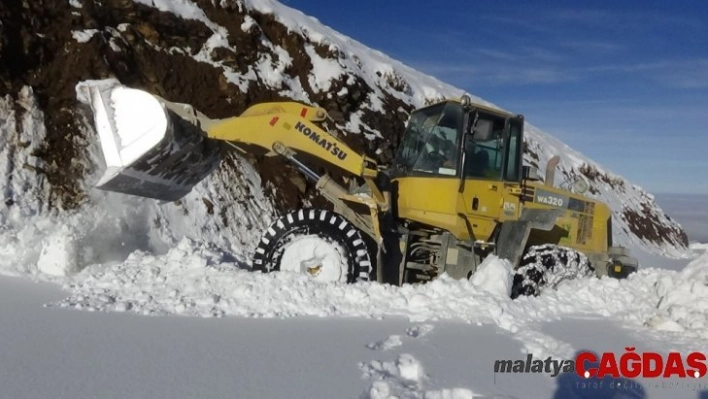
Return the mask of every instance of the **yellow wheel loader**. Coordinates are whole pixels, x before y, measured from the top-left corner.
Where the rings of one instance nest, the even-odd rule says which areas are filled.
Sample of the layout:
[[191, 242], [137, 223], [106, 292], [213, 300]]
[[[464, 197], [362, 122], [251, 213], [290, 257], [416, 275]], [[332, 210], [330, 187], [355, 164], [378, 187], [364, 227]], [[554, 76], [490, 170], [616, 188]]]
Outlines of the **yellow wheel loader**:
[[[412, 111], [393, 163], [384, 167], [356, 152], [321, 126], [328, 113], [323, 109], [294, 102], [263, 103], [252, 106], [238, 117], [212, 120], [186, 104], [173, 103], [143, 91], [120, 86], [82, 86], [91, 105], [107, 168], [97, 188], [172, 202], [184, 196], [218, 165], [222, 147], [232, 147], [237, 151], [283, 157], [314, 182], [318, 191], [333, 205], [331, 209], [300, 209], [280, 217], [264, 232], [253, 259], [253, 269], [268, 272], [278, 270], [293, 243], [313, 238], [330, 244], [343, 262], [332, 262], [321, 259], [302, 261], [294, 269], [316, 278], [350, 282], [370, 279], [396, 285], [432, 280], [444, 273], [454, 278], [469, 278], [490, 253], [509, 260], [515, 268], [512, 296], [535, 295], [562, 280], [592, 273], [622, 278], [637, 270], [638, 263], [624, 248], [612, 246], [611, 212], [605, 204], [553, 186], [553, 174], [559, 157], [550, 159], [544, 183], [530, 167], [522, 165], [524, 117], [473, 103], [467, 95]], [[320, 175], [311, 168], [313, 161], [341, 170], [352, 180], [346, 189], [327, 174]]]

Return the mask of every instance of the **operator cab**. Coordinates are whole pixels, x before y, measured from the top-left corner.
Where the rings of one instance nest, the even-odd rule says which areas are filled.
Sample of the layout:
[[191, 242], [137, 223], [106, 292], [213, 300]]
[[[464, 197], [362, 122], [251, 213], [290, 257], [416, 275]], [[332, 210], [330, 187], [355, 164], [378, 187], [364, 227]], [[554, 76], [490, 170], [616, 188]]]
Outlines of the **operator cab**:
[[393, 169], [396, 177], [408, 176], [477, 179], [516, 182], [521, 180], [521, 169], [523, 117], [472, 104], [468, 98], [461, 101], [445, 101], [414, 111], [410, 117], [394, 162]]

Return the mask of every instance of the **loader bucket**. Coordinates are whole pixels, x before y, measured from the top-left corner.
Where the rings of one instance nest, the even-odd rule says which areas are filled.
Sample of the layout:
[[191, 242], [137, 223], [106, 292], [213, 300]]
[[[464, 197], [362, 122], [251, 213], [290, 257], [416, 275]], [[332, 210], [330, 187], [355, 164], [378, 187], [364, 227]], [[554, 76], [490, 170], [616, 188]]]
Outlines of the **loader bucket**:
[[218, 166], [220, 158], [219, 143], [206, 137], [198, 119], [189, 117], [185, 110], [191, 110], [196, 115], [191, 107], [181, 104], [169, 103], [144, 91], [120, 86], [111, 87], [89, 86], [87, 91], [106, 166], [105, 171], [96, 187], [100, 189], [166, 201], [175, 201], [185, 196], [197, 184]]

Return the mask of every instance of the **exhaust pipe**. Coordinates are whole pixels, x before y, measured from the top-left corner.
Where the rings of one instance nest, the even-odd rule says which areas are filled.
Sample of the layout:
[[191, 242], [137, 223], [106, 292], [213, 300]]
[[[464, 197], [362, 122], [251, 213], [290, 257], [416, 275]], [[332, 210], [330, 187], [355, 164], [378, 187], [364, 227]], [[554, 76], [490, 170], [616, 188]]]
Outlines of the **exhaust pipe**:
[[560, 158], [557, 154], [548, 160], [546, 167], [544, 184], [549, 187], [553, 187], [554, 185], [555, 174], [556, 168], [560, 160]]

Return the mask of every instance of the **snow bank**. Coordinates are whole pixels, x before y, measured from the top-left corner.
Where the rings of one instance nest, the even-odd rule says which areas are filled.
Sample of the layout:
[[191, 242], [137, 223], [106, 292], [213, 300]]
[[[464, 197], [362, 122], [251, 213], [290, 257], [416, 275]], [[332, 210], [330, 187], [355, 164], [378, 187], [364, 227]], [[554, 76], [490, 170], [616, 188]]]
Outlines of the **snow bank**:
[[658, 329], [678, 332], [691, 331], [703, 338], [708, 339], [708, 252], [691, 262], [683, 271], [673, 275], [662, 276], [657, 282], [655, 289], [659, 297], [658, 308], [658, 314], [648, 322]]
[[[329, 317], [334, 316], [376, 318], [403, 317], [413, 321], [457, 320], [471, 323], [496, 325], [522, 341], [527, 351], [556, 357], [571, 356], [574, 348], [538, 331], [538, 323], [569, 316], [586, 315], [618, 319], [639, 333], [653, 335], [681, 347], [694, 348], [708, 343], [708, 290], [705, 285], [708, 255], [698, 259], [683, 273], [654, 269], [640, 271], [626, 280], [589, 278], [567, 281], [538, 297], [525, 297], [512, 301], [506, 294], [508, 285], [499, 283], [508, 272], [508, 264], [494, 259], [487, 261], [479, 278], [472, 280], [454, 280], [444, 275], [429, 284], [397, 287], [368, 282], [351, 285], [319, 281], [301, 273], [285, 272], [267, 274], [250, 272], [243, 258], [232, 259], [216, 248], [186, 238], [162, 256], [136, 251], [123, 262], [111, 265], [93, 265], [67, 280], [65, 287], [72, 294], [55, 306], [100, 311], [123, 311], [127, 309], [144, 315], [233, 316], [280, 318], [303, 316]], [[679, 334], [651, 321], [661, 317], [682, 327]], [[381, 348], [395, 346], [395, 339], [371, 345]]]
[[698, 243], [694, 243], [690, 245], [690, 249], [695, 253], [699, 254], [708, 252], [708, 244]]

